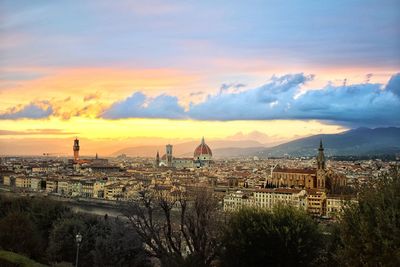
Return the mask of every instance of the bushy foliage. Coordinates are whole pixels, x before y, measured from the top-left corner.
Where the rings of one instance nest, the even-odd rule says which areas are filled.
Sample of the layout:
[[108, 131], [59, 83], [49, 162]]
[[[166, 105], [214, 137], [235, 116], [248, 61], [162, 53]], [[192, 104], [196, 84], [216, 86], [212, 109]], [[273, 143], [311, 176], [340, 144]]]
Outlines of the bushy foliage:
[[358, 198], [358, 203], [354, 203], [350, 204], [345, 208], [339, 224], [340, 232], [341, 247], [338, 252], [338, 256], [342, 265], [353, 266], [400, 266], [400, 170], [398, 167], [393, 169], [388, 173], [383, 175], [366, 186], [361, 191]]
[[0, 220], [0, 246], [3, 248], [11, 251], [23, 253], [29, 257], [38, 257], [40, 253], [40, 249], [36, 245], [41, 242], [36, 228], [27, 215], [27, 214], [19, 212], [9, 212], [5, 217]]
[[79, 261], [82, 266], [147, 266], [147, 261], [142, 244], [136, 233], [130, 229], [126, 223], [116, 219], [106, 219], [85, 215], [75, 215], [56, 222], [50, 235], [50, 243], [47, 251], [51, 262], [75, 262], [76, 242], [75, 237], [78, 232], [83, 236], [80, 246], [80, 252]]
[[16, 197], [10, 198], [2, 196], [0, 198], [0, 247], [16, 252], [21, 253], [40, 261], [45, 261], [46, 256], [45, 251], [48, 243], [49, 233], [52, 227], [54, 221], [70, 213], [70, 210], [58, 202], [50, 201], [44, 199], [32, 198], [22, 198]]
[[77, 233], [80, 233], [86, 237], [82, 240], [81, 249], [81, 262], [87, 262], [86, 258], [88, 253], [90, 254], [90, 247], [88, 250], [88, 234], [86, 231], [85, 223], [78, 216], [74, 216], [69, 218], [64, 218], [54, 223], [54, 226], [50, 234], [49, 245], [47, 249], [48, 257], [51, 262], [62, 262], [60, 261], [74, 262], [75, 259], [76, 245], [75, 237]]
[[119, 266], [142, 267], [149, 266], [148, 260], [143, 248], [142, 243], [135, 232], [125, 223], [119, 220], [108, 219], [104, 225], [104, 230], [103, 234], [97, 237], [96, 240], [94, 252], [94, 266]]
[[43, 199], [19, 198], [9, 198], [0, 196], [0, 248], [22, 254], [41, 262], [46, 263], [69, 262], [74, 264], [76, 255], [76, 242], [75, 237], [78, 232], [82, 234], [83, 238], [80, 247], [80, 265], [85, 266], [147, 266], [147, 258], [144, 254], [142, 243], [135, 232], [125, 223], [115, 219], [109, 219], [83, 214], [74, 213], [59, 202]]
[[316, 223], [303, 211], [288, 207], [281, 206], [273, 211], [250, 209], [244, 209], [233, 214], [228, 220], [225, 231], [223, 240], [224, 248], [221, 259], [224, 266], [307, 266], [317, 258], [321, 250], [321, 243], [322, 235]]

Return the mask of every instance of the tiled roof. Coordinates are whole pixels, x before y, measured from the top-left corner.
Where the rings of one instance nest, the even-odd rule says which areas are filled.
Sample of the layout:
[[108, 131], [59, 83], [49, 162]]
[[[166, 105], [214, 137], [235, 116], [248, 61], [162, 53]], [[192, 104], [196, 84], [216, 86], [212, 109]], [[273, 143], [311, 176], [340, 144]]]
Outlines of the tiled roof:
[[273, 170], [273, 172], [286, 173], [292, 173], [309, 174], [316, 174], [316, 169], [298, 169], [282, 168], [277, 168]]
[[203, 137], [201, 143], [195, 150], [194, 153], [194, 157], [197, 157], [203, 155], [208, 155], [212, 156], [212, 152], [208, 145], [205, 142]]

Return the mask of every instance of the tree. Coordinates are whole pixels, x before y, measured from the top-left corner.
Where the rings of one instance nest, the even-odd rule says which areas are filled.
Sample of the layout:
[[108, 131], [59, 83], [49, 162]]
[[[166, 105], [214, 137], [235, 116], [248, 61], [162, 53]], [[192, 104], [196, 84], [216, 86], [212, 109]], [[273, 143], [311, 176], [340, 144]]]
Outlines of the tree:
[[25, 212], [29, 206], [30, 204], [27, 198], [13, 197], [9, 197], [0, 195], [0, 218], [5, 217], [8, 213], [13, 212]]
[[27, 212], [32, 222], [36, 225], [37, 232], [40, 237], [41, 243], [38, 243], [37, 245], [42, 253], [40, 260], [43, 260], [47, 257], [45, 252], [49, 242], [49, 238], [54, 222], [55, 222], [64, 217], [70, 216], [71, 212], [70, 208], [67, 207], [59, 202], [54, 201], [50, 201], [45, 199], [36, 198], [31, 200], [27, 208]]
[[210, 266], [212, 262], [216, 257], [219, 245], [218, 238], [218, 228], [217, 203], [215, 199], [210, 192], [205, 189], [200, 190], [192, 193], [190, 199], [188, 195], [177, 191], [175, 195], [170, 195], [169, 192], [155, 190], [151, 191], [145, 190], [140, 192], [138, 201], [131, 201], [128, 206], [123, 209], [124, 214], [129, 220], [132, 226], [146, 245], [146, 250], [149, 256], [158, 258], [163, 266]]
[[372, 181], [361, 190], [358, 199], [358, 203], [351, 203], [346, 206], [339, 222], [340, 232], [341, 247], [338, 252], [339, 259], [343, 265], [352, 266], [400, 266], [400, 167], [395, 167], [388, 172], [377, 179]]
[[40, 238], [38, 234], [34, 224], [30, 220], [28, 215], [24, 213], [20, 212], [11, 212], [6, 216], [0, 220], [0, 246], [4, 249], [16, 252], [21, 253], [29, 257], [37, 257], [40, 252], [38, 249], [37, 244], [40, 243]]
[[78, 232], [82, 235], [82, 241], [80, 245], [79, 261], [81, 266], [147, 266], [147, 259], [141, 242], [137, 235], [128, 227], [127, 222], [123, 222], [117, 219], [111, 220], [98, 217], [81, 214], [78, 214], [62, 219], [56, 222], [50, 235], [50, 241], [47, 251], [51, 262], [75, 262], [76, 253], [76, 242], [75, 237]]
[[243, 209], [231, 215], [224, 231], [223, 243], [224, 249], [221, 258], [223, 266], [308, 266], [317, 258], [322, 248], [321, 243], [322, 234], [319, 230], [318, 226], [304, 211], [289, 207], [284, 206], [280, 206], [272, 211], [256, 209]]
[[93, 266], [93, 259], [92, 252], [94, 248], [95, 240], [95, 236], [99, 233], [95, 231], [96, 223], [96, 219], [89, 218], [86, 216], [76, 215], [69, 218], [64, 218], [56, 222], [50, 234], [49, 245], [47, 251], [50, 262], [74, 262], [75, 260], [77, 246], [75, 237], [78, 232], [83, 236], [80, 246], [79, 262], [83, 266]]
[[103, 234], [98, 236], [95, 243], [94, 260], [94, 266], [127, 266], [131, 267], [144, 266], [150, 266], [144, 251], [142, 243], [136, 233], [124, 222], [118, 219], [111, 220], [107, 219], [105, 222]]

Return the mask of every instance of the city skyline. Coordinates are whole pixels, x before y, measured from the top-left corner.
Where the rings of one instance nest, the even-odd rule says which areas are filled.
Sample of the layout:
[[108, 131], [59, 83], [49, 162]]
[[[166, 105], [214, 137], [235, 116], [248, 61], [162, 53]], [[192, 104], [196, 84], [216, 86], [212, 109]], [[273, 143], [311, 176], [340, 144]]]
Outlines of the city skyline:
[[[203, 136], [210, 140], [256, 140], [262, 143], [275, 144], [320, 133], [329, 134], [363, 126], [372, 127], [400, 126], [400, 45], [398, 1], [339, 1], [319, 3], [291, 1], [255, 1], [243, 3], [210, 2], [121, 1], [115, 4], [106, 1], [86, 2], [65, 1], [53, 2], [5, 1], [0, 4], [1, 24], [0, 37], [0, 143], [0, 155], [6, 153], [1, 147], [14, 143], [23, 146], [27, 154], [39, 154], [49, 151], [43, 147], [59, 146], [63, 153], [70, 153], [71, 141], [75, 136], [90, 141], [99, 153], [108, 154], [114, 152], [113, 147], [103, 143], [140, 145], [162, 144], [166, 141], [174, 142], [197, 141]], [[69, 149], [61, 148], [64, 142]]]
[[246, 1], [208, 0], [118, 0], [0, 0], [0, 266], [69, 266], [228, 267], [291, 266], [400, 266], [400, 252], [400, 11], [400, 0], [250, 0]]

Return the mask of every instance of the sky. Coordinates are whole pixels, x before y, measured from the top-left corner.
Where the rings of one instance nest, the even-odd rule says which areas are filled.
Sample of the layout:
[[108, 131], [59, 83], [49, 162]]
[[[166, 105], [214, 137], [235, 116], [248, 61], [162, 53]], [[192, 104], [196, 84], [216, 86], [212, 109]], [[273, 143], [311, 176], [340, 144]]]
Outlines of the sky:
[[1, 0], [0, 5], [0, 154], [14, 154], [71, 153], [72, 139], [76, 137], [87, 141], [88, 146], [81, 145], [83, 152], [89, 154], [97, 152], [107, 155], [125, 146], [177, 143], [189, 140], [200, 140], [203, 135], [208, 140], [242, 140], [253, 139], [263, 144], [271, 145], [314, 134], [342, 132], [350, 128], [400, 126], [400, 7], [398, 0], [368, 0], [302, 1], [298, 0], [230, 1], [170, 1], [164, 0], [128, 1], [78, 0], [62, 1], [37, 1]]

